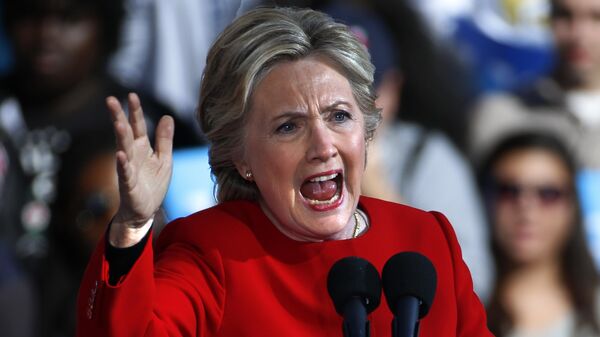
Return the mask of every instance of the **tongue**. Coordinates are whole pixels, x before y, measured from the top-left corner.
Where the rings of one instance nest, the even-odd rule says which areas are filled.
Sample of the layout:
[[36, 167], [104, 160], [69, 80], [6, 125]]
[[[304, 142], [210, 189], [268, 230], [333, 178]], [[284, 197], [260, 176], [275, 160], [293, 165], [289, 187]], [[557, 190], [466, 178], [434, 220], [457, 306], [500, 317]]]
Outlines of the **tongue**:
[[303, 184], [300, 190], [303, 196], [309, 199], [322, 201], [331, 199], [335, 194], [337, 190], [337, 183], [333, 180], [330, 180], [322, 182], [308, 182]]

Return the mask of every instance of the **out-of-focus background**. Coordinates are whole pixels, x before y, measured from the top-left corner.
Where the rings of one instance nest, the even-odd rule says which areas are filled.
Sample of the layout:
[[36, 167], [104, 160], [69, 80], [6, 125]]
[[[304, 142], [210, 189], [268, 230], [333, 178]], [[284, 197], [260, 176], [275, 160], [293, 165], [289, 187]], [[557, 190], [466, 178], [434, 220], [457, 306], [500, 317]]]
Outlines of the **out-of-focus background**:
[[162, 213], [153, 229], [158, 232], [168, 221], [214, 205], [213, 185], [208, 164], [208, 146], [194, 118], [206, 52], [220, 31], [239, 14], [265, 4], [319, 9], [349, 26], [370, 53], [376, 69], [374, 85], [384, 120], [369, 148], [369, 161], [362, 190], [365, 194], [445, 213], [453, 224], [477, 292], [488, 310], [490, 328], [499, 336], [600, 336], [600, 318], [597, 270], [600, 266], [600, 0], [278, 0], [0, 0], [0, 335], [7, 337], [58, 337], [74, 335], [76, 292], [86, 262], [118, 206], [112, 127], [103, 99], [112, 94], [124, 103], [130, 91], [139, 93], [151, 131], [162, 114], [172, 115], [176, 122], [174, 174]]

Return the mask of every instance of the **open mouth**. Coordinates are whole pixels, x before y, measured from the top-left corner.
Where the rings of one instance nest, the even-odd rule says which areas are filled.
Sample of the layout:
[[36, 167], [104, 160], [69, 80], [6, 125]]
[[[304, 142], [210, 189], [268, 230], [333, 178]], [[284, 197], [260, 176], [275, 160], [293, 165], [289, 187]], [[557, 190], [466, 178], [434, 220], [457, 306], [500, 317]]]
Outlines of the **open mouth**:
[[306, 180], [302, 185], [300, 189], [300, 192], [310, 205], [317, 206], [327, 206], [335, 204], [340, 199], [342, 191], [343, 181], [343, 175], [339, 172], [313, 177]]

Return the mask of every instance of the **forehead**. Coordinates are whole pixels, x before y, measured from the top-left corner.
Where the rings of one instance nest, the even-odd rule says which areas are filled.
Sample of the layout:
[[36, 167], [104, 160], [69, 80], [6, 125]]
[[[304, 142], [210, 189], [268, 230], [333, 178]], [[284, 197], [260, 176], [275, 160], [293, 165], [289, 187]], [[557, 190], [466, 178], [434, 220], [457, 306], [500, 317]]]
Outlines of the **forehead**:
[[280, 107], [284, 109], [305, 109], [315, 104], [324, 105], [331, 104], [337, 101], [343, 101], [355, 104], [351, 86], [348, 80], [331, 61], [323, 57], [308, 57], [299, 60], [287, 61], [275, 65], [257, 85], [252, 98], [252, 107]]
[[550, 150], [539, 148], [530, 148], [526, 149], [516, 149], [508, 152], [501, 156], [494, 166], [494, 174], [502, 176], [509, 176], [527, 181], [553, 180], [554, 181], [558, 180], [565, 181], [569, 179], [569, 171], [566, 164], [562, 161], [560, 156]]
[[577, 12], [600, 11], [600, 0], [555, 0], [551, 2], [555, 10], [559, 9], [560, 10], [565, 10]]

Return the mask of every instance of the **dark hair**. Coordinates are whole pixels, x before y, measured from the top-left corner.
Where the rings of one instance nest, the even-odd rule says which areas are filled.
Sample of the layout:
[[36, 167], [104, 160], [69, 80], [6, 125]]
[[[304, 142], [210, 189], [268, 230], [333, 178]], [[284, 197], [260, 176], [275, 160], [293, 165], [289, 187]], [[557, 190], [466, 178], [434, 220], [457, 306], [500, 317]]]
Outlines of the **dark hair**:
[[6, 30], [9, 31], [12, 24], [25, 17], [40, 17], [49, 14], [57, 14], [69, 16], [90, 15], [97, 18], [101, 28], [102, 46], [105, 60], [118, 48], [121, 33], [121, 29], [125, 13], [123, 0], [4, 0], [2, 4], [2, 20]]
[[429, 128], [444, 131], [459, 148], [464, 148], [465, 136], [464, 129], [468, 108], [472, 102], [474, 87], [467, 73], [467, 69], [460, 60], [456, 51], [435, 39], [423, 18], [410, 2], [405, 0], [371, 0], [372, 5], [377, 11], [395, 36], [399, 51], [398, 56], [398, 62], [403, 80], [403, 84], [400, 111], [396, 116], [401, 120], [412, 121]]
[[[519, 150], [536, 149], [550, 152], [556, 155], [566, 167], [571, 178], [570, 182], [576, 209], [574, 227], [561, 255], [561, 274], [563, 278], [563, 282], [573, 303], [577, 319], [576, 323], [578, 328], [585, 327], [591, 328], [596, 334], [600, 333], [600, 327], [596, 317], [595, 296], [598, 283], [598, 277], [593, 260], [587, 247], [587, 243], [584, 234], [581, 208], [576, 191], [575, 178], [577, 170], [577, 165], [568, 148], [554, 135], [540, 131], [526, 131], [506, 136], [490, 153], [483, 162], [478, 171], [479, 182], [488, 208], [489, 223], [492, 224], [491, 198], [491, 188], [494, 180], [492, 174], [494, 166], [509, 153]], [[494, 291], [487, 309], [488, 313], [488, 325], [491, 331], [497, 336], [506, 335], [513, 326], [514, 320], [511, 314], [501, 301], [501, 293], [508, 275], [511, 271], [511, 265], [503, 251], [498, 247], [492, 230], [492, 250], [497, 270], [497, 279]]]

